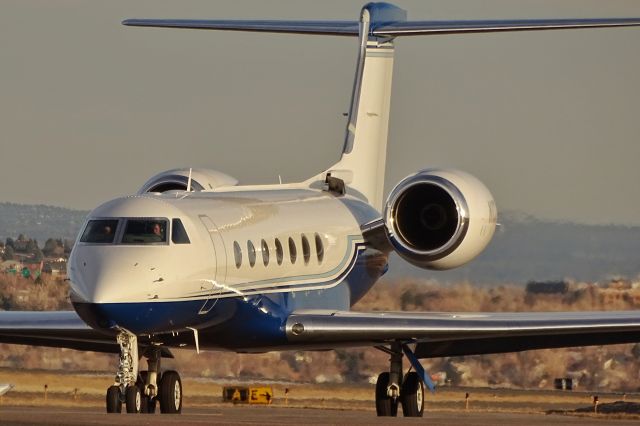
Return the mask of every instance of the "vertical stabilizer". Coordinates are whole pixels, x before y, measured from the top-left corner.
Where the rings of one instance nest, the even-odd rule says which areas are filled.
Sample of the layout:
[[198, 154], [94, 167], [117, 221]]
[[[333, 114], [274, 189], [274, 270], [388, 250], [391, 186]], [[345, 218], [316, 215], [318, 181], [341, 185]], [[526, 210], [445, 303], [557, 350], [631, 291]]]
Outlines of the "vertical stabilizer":
[[406, 11], [385, 3], [370, 3], [363, 7], [360, 18], [360, 48], [342, 157], [339, 162], [325, 172], [344, 180], [349, 193], [363, 198], [378, 210], [382, 208], [391, 92], [394, 51], [393, 38], [370, 35], [377, 26], [387, 22], [406, 21]]

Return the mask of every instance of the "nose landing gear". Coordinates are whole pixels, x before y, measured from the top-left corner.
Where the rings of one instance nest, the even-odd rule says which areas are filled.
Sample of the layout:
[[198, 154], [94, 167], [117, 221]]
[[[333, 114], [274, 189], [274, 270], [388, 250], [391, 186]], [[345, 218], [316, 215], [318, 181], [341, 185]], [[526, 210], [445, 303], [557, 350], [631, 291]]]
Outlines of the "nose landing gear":
[[138, 371], [138, 350], [137, 337], [132, 333], [122, 329], [117, 336], [117, 341], [120, 346], [120, 353], [119, 364], [114, 384], [108, 388], [106, 396], [106, 409], [108, 413], [121, 413], [123, 402], [127, 413], [146, 413], [151, 414], [155, 413], [157, 402], [160, 401], [160, 411], [164, 413], [177, 414], [181, 412], [182, 406], [182, 386], [179, 374], [175, 371], [167, 371], [160, 376], [160, 369], [161, 349], [156, 346], [151, 346], [146, 349], [144, 355], [147, 360], [148, 366], [148, 371]]

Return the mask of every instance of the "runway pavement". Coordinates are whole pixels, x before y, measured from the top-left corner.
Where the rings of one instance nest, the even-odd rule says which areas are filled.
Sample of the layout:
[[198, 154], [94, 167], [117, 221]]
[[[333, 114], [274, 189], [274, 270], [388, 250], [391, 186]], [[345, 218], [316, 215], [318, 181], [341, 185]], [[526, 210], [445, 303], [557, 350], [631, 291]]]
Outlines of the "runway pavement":
[[246, 425], [326, 425], [333, 424], [338, 425], [401, 424], [458, 425], [498, 426], [507, 425], [608, 425], [613, 423], [617, 425], [638, 425], [638, 419], [623, 420], [606, 417], [582, 417], [559, 415], [503, 413], [472, 411], [466, 412], [451, 412], [447, 411], [425, 412], [424, 418], [378, 418], [373, 411], [302, 409], [298, 408], [235, 406], [207, 409], [187, 409], [180, 415], [107, 414], [99, 410], [90, 409], [41, 407], [22, 407], [0, 406], [0, 425], [142, 425], [196, 425], [213, 424]]

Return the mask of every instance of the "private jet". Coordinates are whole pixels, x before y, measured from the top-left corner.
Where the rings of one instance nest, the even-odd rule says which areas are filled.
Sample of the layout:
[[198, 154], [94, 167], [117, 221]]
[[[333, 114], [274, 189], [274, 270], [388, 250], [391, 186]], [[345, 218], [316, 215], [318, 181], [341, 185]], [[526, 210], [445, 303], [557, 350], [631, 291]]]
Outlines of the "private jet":
[[[329, 350], [348, 347], [372, 347], [389, 355], [389, 367], [377, 377], [375, 404], [378, 416], [396, 416], [401, 405], [404, 417], [423, 416], [425, 387], [434, 390], [434, 385], [421, 363], [421, 359], [575, 346], [640, 342], [640, 313], [634, 311], [549, 313], [357, 312], [350, 310], [388, 269], [388, 255], [393, 252], [409, 263], [428, 270], [443, 270], [461, 266], [480, 254], [493, 237], [498, 210], [489, 189], [475, 177], [462, 171], [433, 167], [420, 170], [403, 179], [383, 198], [395, 39], [406, 36], [639, 26], [640, 18], [467, 21], [410, 21], [405, 11], [389, 3], [367, 3], [355, 21], [126, 19], [124, 26], [283, 33], [350, 37], [358, 41], [358, 56], [342, 154], [337, 163], [301, 182], [266, 185], [242, 185], [234, 178], [216, 170], [180, 168], [154, 175], [134, 194], [111, 200], [93, 209], [82, 226], [69, 259], [68, 274], [74, 311], [40, 312], [0, 312], [0, 342], [120, 354], [114, 382], [106, 391], [106, 412], [154, 413], [158, 404], [162, 413], [181, 413], [183, 404], [182, 381], [177, 371], [161, 369], [161, 359], [171, 357], [172, 348], [233, 351], [243, 353], [288, 350]], [[143, 357], [147, 361], [146, 371], [140, 365]]]

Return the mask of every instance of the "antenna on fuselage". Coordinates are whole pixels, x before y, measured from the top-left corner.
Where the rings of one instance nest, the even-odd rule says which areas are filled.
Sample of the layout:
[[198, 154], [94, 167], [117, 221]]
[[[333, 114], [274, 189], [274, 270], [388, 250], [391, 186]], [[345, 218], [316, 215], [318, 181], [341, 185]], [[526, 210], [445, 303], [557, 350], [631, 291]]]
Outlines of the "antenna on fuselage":
[[192, 173], [192, 168], [190, 168], [189, 171], [187, 186], [186, 192], [191, 192]]

